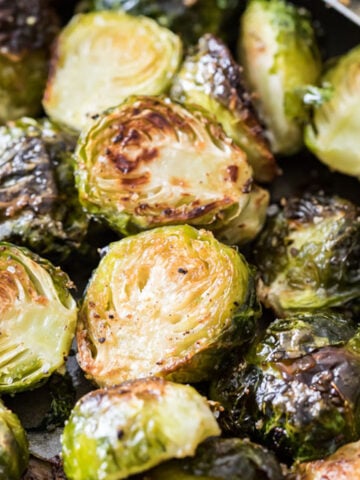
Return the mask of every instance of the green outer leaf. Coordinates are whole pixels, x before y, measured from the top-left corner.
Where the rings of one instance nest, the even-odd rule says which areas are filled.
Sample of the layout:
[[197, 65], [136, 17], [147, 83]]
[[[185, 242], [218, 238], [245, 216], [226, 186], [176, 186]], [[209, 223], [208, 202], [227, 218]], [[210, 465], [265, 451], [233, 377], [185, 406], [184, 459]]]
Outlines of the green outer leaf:
[[179, 460], [174, 460], [164, 463], [142, 476], [136, 477], [139, 480], [257, 480], [260, 478], [263, 480], [281, 480], [284, 478], [279, 464], [274, 454], [263, 447], [251, 442], [247, 439], [231, 438], [220, 438], [214, 437], [206, 440], [199, 446], [194, 457], [190, 457]]
[[360, 129], [360, 117], [359, 113], [360, 105], [360, 44], [338, 59], [336, 63], [330, 67], [323, 77], [322, 82], [332, 88], [332, 94], [329, 100], [314, 109], [312, 121], [307, 126], [305, 130], [305, 142], [307, 146], [320, 160], [331, 168], [345, 174], [360, 177], [360, 155], [358, 145], [358, 133]]
[[88, 220], [79, 202], [74, 183], [72, 160], [71, 156], [76, 143], [73, 136], [60, 130], [56, 125], [46, 119], [37, 120], [24, 117], [0, 127], [0, 240], [23, 245], [40, 254], [58, 261], [62, 261], [74, 250], [78, 249], [87, 231]]
[[306, 117], [306, 109], [297, 93], [298, 89], [317, 82], [321, 69], [321, 62], [309, 14], [303, 9], [299, 9], [290, 3], [280, 0], [251, 0], [248, 5], [242, 17], [242, 26], [239, 44], [240, 57], [249, 86], [256, 94], [256, 105], [267, 128], [268, 136], [274, 152], [287, 155], [292, 154], [299, 150], [302, 146], [303, 141], [302, 136], [303, 124]]
[[62, 439], [62, 452], [65, 473], [72, 480], [112, 480], [126, 478], [130, 475], [144, 471], [170, 458], [182, 458], [194, 454], [199, 443], [209, 436], [220, 434], [220, 430], [205, 400], [193, 387], [149, 378], [125, 383], [109, 389], [93, 391], [81, 399], [75, 407], [65, 427]]
[[29, 458], [29, 449], [26, 434], [17, 416], [3, 405], [0, 401], [0, 478], [6, 480], [19, 480], [27, 466]]
[[345, 305], [348, 301], [358, 298], [360, 291], [360, 278], [358, 266], [360, 255], [360, 220], [358, 207], [346, 200], [335, 196], [327, 196], [321, 195], [305, 195], [298, 199], [289, 199], [287, 205], [270, 218], [266, 227], [260, 236], [255, 249], [255, 261], [260, 270], [261, 278], [258, 290], [261, 300], [280, 316], [285, 316], [287, 312], [299, 310], [315, 310], [321, 308]]
[[217, 121], [221, 123], [225, 131], [246, 153], [250, 164], [254, 170], [254, 177], [257, 181], [266, 182], [272, 181], [277, 172], [276, 163], [264, 134], [249, 94], [244, 85], [240, 67], [236, 63], [226, 45], [214, 36], [207, 34], [200, 38], [197, 44], [186, 56], [181, 68], [174, 80], [170, 95], [176, 100], [186, 104], [195, 104], [200, 105], [212, 114]]

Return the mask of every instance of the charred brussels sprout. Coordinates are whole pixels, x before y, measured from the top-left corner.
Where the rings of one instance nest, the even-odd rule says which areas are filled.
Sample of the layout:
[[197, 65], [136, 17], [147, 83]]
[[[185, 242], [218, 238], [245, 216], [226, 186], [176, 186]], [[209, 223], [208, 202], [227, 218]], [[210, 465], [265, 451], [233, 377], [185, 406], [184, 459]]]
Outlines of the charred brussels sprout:
[[0, 243], [0, 389], [0, 393], [11, 393], [30, 388], [51, 375], [55, 371], [64, 365], [65, 359], [69, 352], [75, 329], [77, 314], [76, 302], [69, 293], [70, 282], [66, 274], [59, 269], [54, 267], [47, 261], [36, 256], [26, 249], [17, 247], [10, 244]]
[[[125, 235], [157, 226], [188, 223], [213, 230], [218, 238], [222, 239], [221, 232], [233, 223], [232, 232], [225, 235], [234, 243], [239, 243], [258, 232], [264, 222], [269, 198], [267, 191], [258, 188], [256, 194], [252, 195], [252, 171], [247, 162], [245, 154], [226, 136], [222, 128], [197, 107], [188, 109], [167, 99], [142, 96], [131, 98], [121, 105], [106, 112], [87, 130], [81, 135], [75, 155], [76, 161], [76, 177], [81, 202], [91, 214], [105, 218], [113, 229]], [[257, 198], [255, 214], [249, 219], [245, 210], [252, 210], [253, 199]], [[252, 221], [236, 221], [241, 217]]]
[[170, 458], [182, 458], [189, 455], [193, 455], [199, 443], [209, 437], [220, 433], [219, 428], [204, 398], [192, 387], [150, 378], [126, 383], [112, 388], [94, 391], [88, 394], [77, 403], [65, 427], [62, 439], [62, 452], [65, 473], [70, 480], [105, 480], [126, 478], [130, 475], [144, 471]]
[[77, 335], [80, 367], [100, 385], [112, 385], [126, 380], [153, 375], [165, 377], [182, 382], [202, 381], [211, 377], [223, 353], [242, 345], [254, 336], [259, 308], [254, 291], [254, 279], [250, 268], [243, 257], [235, 250], [217, 241], [210, 232], [197, 230], [189, 226], [175, 226], [156, 229], [123, 239], [110, 245], [89, 283], [81, 310]]
[[208, 34], [200, 38], [197, 45], [186, 58], [174, 82], [171, 92], [173, 98], [183, 103], [196, 104], [200, 105], [213, 114], [222, 125], [225, 131], [247, 154], [249, 163], [253, 167], [255, 179], [259, 181], [271, 181], [277, 173], [276, 164], [252, 104], [251, 98], [244, 86], [240, 67], [235, 62], [229, 50], [225, 44], [212, 35]]
[[320, 312], [316, 314], [303, 314], [275, 321], [269, 327], [261, 339], [257, 342], [246, 356], [246, 360], [230, 369], [213, 386], [211, 397], [221, 402], [225, 410], [222, 419], [223, 428], [237, 435], [247, 435], [256, 440], [264, 443], [276, 451], [282, 460], [290, 461], [294, 458], [301, 461], [320, 458], [331, 453], [342, 444], [358, 439], [360, 434], [360, 393], [359, 389], [360, 353], [357, 349], [359, 340], [353, 324], [334, 313]]
[[0, 478], [4, 480], [19, 480], [27, 466], [29, 459], [28, 441], [24, 430], [17, 416], [12, 412], [0, 401]]
[[261, 446], [246, 440], [235, 438], [221, 439], [223, 438], [209, 438], [199, 445], [194, 457], [190, 457], [180, 460], [171, 460], [162, 464], [151, 471], [146, 472], [144, 476], [134, 477], [138, 480], [243, 480], [280, 480], [284, 479], [280, 466], [273, 453]]
[[317, 309], [324, 307], [340, 306], [353, 299], [358, 299], [360, 292], [360, 272], [359, 268], [360, 252], [360, 225], [359, 208], [347, 200], [334, 196], [328, 196], [320, 195], [305, 195], [298, 199], [290, 199], [283, 208], [269, 218], [268, 224], [262, 233], [256, 246], [255, 257], [261, 276], [258, 292], [262, 301], [282, 316], [288, 311]]
[[58, 19], [48, 0], [2, 0], [0, 6], [0, 122], [2, 123], [25, 115], [34, 116], [41, 112], [41, 101], [48, 73], [49, 46], [58, 30]]
[[62, 132], [53, 124], [47, 120], [36, 121], [27, 117], [0, 127], [0, 241], [7, 241], [26, 246], [40, 254], [58, 261], [63, 260], [72, 251], [79, 248], [87, 230], [87, 218], [79, 202], [77, 192], [75, 188], [71, 156], [75, 145], [75, 140], [70, 136]]
[[231, 22], [238, 11], [239, 0], [193, 0], [189, 1], [175, 0], [134, 0], [130, 1], [126, 0], [89, 0], [89, 5], [97, 10], [110, 9], [122, 9], [134, 15], [144, 15], [155, 19], [159, 24], [172, 30], [181, 36], [182, 40], [187, 44], [194, 44], [200, 36], [209, 32], [218, 35], [231, 42], [234, 32], [228, 27], [231, 27]]
[[90, 117], [100, 113], [107, 108], [117, 105], [130, 95], [136, 94], [155, 95], [165, 92], [168, 88], [181, 59], [182, 50], [180, 38], [169, 30], [158, 25], [154, 20], [144, 17], [134, 17], [120, 11], [104, 11], [76, 15], [62, 31], [58, 39], [52, 61], [51, 69], [43, 101], [44, 107], [48, 115], [56, 121], [78, 131], [91, 121]]
[[360, 44], [342, 57], [329, 69], [323, 78], [323, 83], [331, 88], [330, 100], [324, 102], [314, 110], [312, 122], [305, 129], [305, 141], [308, 148], [314, 152], [317, 157], [331, 168], [346, 174], [360, 177], [360, 153], [358, 135], [360, 128], [360, 117], [358, 113], [360, 108]]
[[321, 64], [313, 30], [308, 12], [282, 0], [251, 0], [242, 16], [239, 45], [240, 57], [249, 86], [255, 93], [255, 103], [267, 128], [267, 133], [274, 152], [284, 154], [293, 154], [301, 148], [303, 141], [303, 125], [306, 118], [306, 109], [302, 101], [302, 92], [305, 86], [315, 84], [320, 74]]
[[333, 454], [326, 458], [311, 462], [301, 463], [295, 466], [293, 470], [293, 476], [294, 480], [323, 480], [327, 479], [348, 480], [360, 480], [360, 441], [357, 442], [350, 443], [341, 447]]

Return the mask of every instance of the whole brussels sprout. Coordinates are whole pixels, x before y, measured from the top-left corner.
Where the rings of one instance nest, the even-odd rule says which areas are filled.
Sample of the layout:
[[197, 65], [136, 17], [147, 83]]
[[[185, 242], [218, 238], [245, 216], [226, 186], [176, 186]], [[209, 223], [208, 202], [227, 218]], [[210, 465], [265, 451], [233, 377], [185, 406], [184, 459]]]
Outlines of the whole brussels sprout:
[[50, 55], [49, 47], [59, 28], [59, 21], [54, 9], [51, 5], [49, 0], [2, 0], [0, 6], [0, 123], [26, 116], [35, 116], [41, 112], [41, 101], [48, 73], [48, 63]]
[[358, 112], [360, 108], [360, 44], [341, 57], [336, 63], [331, 66], [322, 78], [323, 83], [331, 88], [332, 92], [330, 99], [314, 109], [312, 121], [305, 129], [305, 142], [308, 148], [324, 163], [334, 170], [360, 178], [360, 153], [359, 142], [360, 120]]
[[259, 269], [261, 277], [258, 292], [262, 301], [279, 315], [284, 316], [287, 312], [299, 310], [314, 310], [325, 307], [341, 306], [360, 295], [360, 272], [359, 268], [360, 252], [360, 209], [349, 201], [336, 196], [326, 195], [320, 193], [316, 195], [306, 194], [299, 198], [292, 198], [281, 208], [271, 216], [256, 245], [255, 252], [255, 262]]
[[146, 472], [144, 476], [137, 476], [133, 478], [139, 480], [243, 480], [281, 480], [285, 478], [282, 473], [281, 468], [274, 454], [263, 447], [257, 444], [251, 442], [246, 439], [232, 438], [226, 438], [211, 437], [200, 444], [197, 449], [194, 457], [189, 457], [179, 460], [171, 460], [162, 464], [150, 471]]
[[170, 458], [181, 458], [194, 454], [198, 444], [210, 436], [219, 435], [220, 431], [215, 419], [205, 399], [193, 387], [167, 382], [161, 379], [149, 378], [125, 383], [108, 389], [92, 391], [80, 399], [74, 408], [64, 430], [62, 438], [62, 454], [65, 472], [69, 480], [109, 480], [126, 478], [130, 475], [144, 471]]
[[52, 59], [51, 69], [43, 100], [44, 109], [50, 118], [75, 130], [79, 131], [91, 122], [91, 117], [112, 106], [117, 105], [129, 96], [135, 94], [156, 95], [165, 92], [169, 87], [171, 80], [179, 65], [182, 54], [182, 47], [180, 39], [168, 29], [160, 26], [152, 19], [145, 17], [135, 17], [120, 11], [103, 11], [75, 15], [58, 37]]
[[87, 230], [88, 220], [79, 202], [74, 180], [71, 156], [76, 142], [73, 137], [63, 132], [55, 125], [45, 119], [37, 121], [29, 118], [23, 118], [0, 127], [0, 241], [7, 241], [25, 246], [38, 253], [57, 261], [62, 261], [74, 250], [79, 248]]
[[27, 436], [16, 414], [11, 411], [0, 401], [0, 478], [4, 480], [19, 480], [27, 466], [29, 459], [29, 450]]
[[[221, 127], [205, 114], [204, 110], [194, 106], [188, 109], [165, 98], [143, 96], [132, 97], [119, 106], [111, 109], [98, 118], [93, 125], [81, 134], [75, 154], [76, 163], [75, 172], [81, 202], [89, 213], [106, 219], [112, 228], [122, 234], [127, 235], [142, 230], [163, 225], [187, 223], [213, 230], [218, 238], [222, 240], [222, 230], [227, 229], [226, 238], [230, 238], [231, 243], [240, 243], [259, 232], [265, 219], [269, 196], [268, 192], [258, 187], [256, 195], [252, 195], [252, 171], [246, 160], [245, 154], [225, 134]], [[254, 213], [250, 218], [245, 214], [248, 208]], [[255, 212], [252, 205], [254, 198], [256, 202]]]
[[213, 114], [222, 125], [227, 135], [231, 137], [246, 153], [250, 164], [254, 170], [254, 178], [259, 181], [271, 181], [277, 173], [276, 163], [264, 134], [263, 129], [258, 119], [249, 94], [244, 86], [241, 69], [236, 63], [226, 45], [221, 41], [212, 35], [206, 34], [199, 39], [198, 43], [185, 58], [181, 68], [173, 83], [171, 95], [174, 99], [186, 104], [199, 104]]
[[221, 402], [224, 409], [220, 423], [224, 429], [234, 435], [247, 435], [274, 450], [283, 461], [291, 461], [295, 459], [301, 461], [321, 458], [331, 453], [342, 444], [358, 439], [360, 435], [360, 391], [359, 386], [360, 364], [359, 336], [353, 323], [334, 313], [320, 311], [315, 314], [304, 313], [274, 321], [245, 357], [245, 361], [233, 365], [212, 387], [211, 398]]
[[273, 152], [288, 155], [296, 152], [303, 146], [303, 126], [307, 116], [307, 109], [302, 101], [303, 89], [308, 85], [316, 84], [321, 70], [321, 62], [309, 13], [283, 0], [250, 0], [241, 19], [241, 24], [239, 42], [239, 54], [249, 88], [255, 92], [254, 101], [261, 117], [265, 124]]
[[74, 335], [77, 316], [76, 302], [69, 293], [70, 282], [66, 274], [45, 260], [33, 254], [24, 248], [1, 242], [0, 247], [0, 393], [11, 393], [30, 388], [50, 376], [53, 372], [62, 367], [69, 352]]
[[94, 379], [101, 386], [113, 385], [126, 380], [154, 375], [182, 382], [194, 382], [206, 380], [211, 376], [224, 353], [242, 346], [253, 337], [259, 312], [259, 306], [255, 294], [253, 273], [246, 261], [237, 251], [217, 241], [210, 232], [195, 229], [189, 226], [174, 226], [155, 229], [112, 243], [94, 273], [87, 287], [80, 312], [77, 334], [79, 364], [90, 378]]
[[127, 12], [134, 15], [144, 15], [153, 18], [161, 25], [170, 29], [178, 34], [187, 45], [195, 43], [200, 36], [208, 32], [219, 35], [227, 41], [233, 40], [234, 33], [231, 28], [232, 21], [239, 11], [240, 0], [193, 0], [189, 1], [169, 0], [87, 0], [88, 6], [97, 10], [112, 9], [122, 9]]
[[351, 480], [360, 480], [360, 441], [356, 441], [345, 445], [341, 447], [333, 454], [323, 459], [310, 462], [306, 462], [294, 465], [293, 474], [290, 478], [296, 480], [320, 480], [324, 479]]

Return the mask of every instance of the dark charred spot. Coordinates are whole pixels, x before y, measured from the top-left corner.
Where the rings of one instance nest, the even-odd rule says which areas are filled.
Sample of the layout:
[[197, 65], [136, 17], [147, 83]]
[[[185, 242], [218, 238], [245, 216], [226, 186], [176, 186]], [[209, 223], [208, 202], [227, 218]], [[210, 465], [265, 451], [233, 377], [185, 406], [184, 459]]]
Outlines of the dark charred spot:
[[91, 114], [91, 119], [94, 120], [98, 119], [99, 118], [99, 114], [93, 114], [92, 116]]
[[137, 116], [138, 114], [139, 116], [140, 110], [140, 109], [136, 107], [134, 107], [132, 111], [133, 115]]
[[159, 150], [153, 147], [154, 148], [145, 149], [141, 155], [141, 160], [146, 161], [151, 161], [157, 157], [159, 152], [157, 151]]
[[182, 267], [178, 268], [178, 272], [182, 274], [187, 274], [188, 272], [188, 270], [184, 268], [180, 268]]
[[120, 430], [117, 430], [117, 436], [118, 440], [122, 439], [124, 435], [124, 431], [122, 429], [118, 429]]
[[105, 342], [106, 341], [105, 337], [100, 337], [99, 339], [98, 337], [98, 342], [101, 344]]
[[227, 167], [227, 170], [229, 174], [230, 180], [235, 183], [237, 181], [238, 177], [238, 166], [234, 165], [232, 165]]
[[136, 162], [132, 161], [131, 159], [127, 158], [127, 156], [122, 153], [115, 152], [108, 148], [105, 150], [105, 154], [109, 159], [122, 174], [127, 174], [134, 170], [137, 166]]
[[156, 126], [157, 128], [162, 129], [168, 127], [169, 127], [169, 122], [165, 116], [157, 112], [149, 112], [147, 115], [148, 120]]
[[242, 193], [250, 193], [251, 191], [252, 184], [253, 182], [252, 178], [249, 178], [245, 183], [243, 186], [242, 191]]

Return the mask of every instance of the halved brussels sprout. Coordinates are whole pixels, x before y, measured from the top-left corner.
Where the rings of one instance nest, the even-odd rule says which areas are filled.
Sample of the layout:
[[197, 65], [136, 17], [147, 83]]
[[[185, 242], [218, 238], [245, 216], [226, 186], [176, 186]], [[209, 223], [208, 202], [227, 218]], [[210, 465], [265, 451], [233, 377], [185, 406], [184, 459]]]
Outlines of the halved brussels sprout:
[[220, 438], [214, 437], [208, 439], [201, 443], [197, 449], [194, 457], [189, 457], [179, 460], [170, 460], [147, 472], [142, 476], [134, 477], [139, 480], [253, 480], [283, 480], [284, 478], [279, 464], [274, 454], [263, 447], [257, 444], [251, 442], [246, 439], [232, 438]]
[[44, 109], [52, 119], [75, 130], [80, 130], [91, 121], [91, 117], [112, 106], [117, 105], [129, 96], [135, 94], [156, 95], [166, 91], [181, 61], [182, 49], [180, 38], [169, 30], [158, 25], [154, 20], [144, 17], [135, 17], [120, 11], [104, 11], [76, 15], [62, 31], [58, 38], [52, 60], [51, 70], [43, 101]]
[[306, 118], [306, 108], [302, 102], [301, 92], [304, 87], [316, 83], [320, 74], [321, 68], [320, 56], [316, 44], [315, 36], [310, 17], [308, 12], [282, 0], [250, 0], [242, 17], [239, 44], [240, 57], [249, 88], [255, 92], [254, 100], [260, 115], [265, 124], [273, 152], [287, 155], [295, 153], [303, 146], [303, 125]]
[[45, 260], [33, 254], [24, 248], [1, 242], [0, 247], [0, 393], [11, 393], [30, 388], [50, 376], [53, 372], [62, 367], [69, 352], [74, 334], [77, 315], [76, 303], [69, 292], [70, 282], [66, 274]]
[[334, 196], [304, 194], [304, 197], [288, 199], [286, 205], [269, 218], [268, 224], [260, 236], [255, 249], [255, 262], [259, 269], [261, 277], [258, 293], [265, 305], [275, 310], [278, 315], [283, 316], [289, 311], [302, 310], [311, 310], [326, 307], [341, 306], [360, 295], [360, 272], [359, 268], [360, 252], [360, 209], [347, 200]]
[[200, 38], [196, 47], [186, 56], [181, 68], [173, 83], [171, 95], [174, 99], [186, 104], [198, 104], [208, 110], [222, 125], [225, 131], [246, 153], [250, 164], [254, 170], [254, 178], [259, 181], [271, 181], [277, 173], [276, 163], [264, 134], [263, 129], [258, 119], [249, 94], [244, 87], [241, 70], [234, 60], [227, 46], [221, 41], [208, 33]]
[[25, 431], [22, 426], [19, 419], [16, 414], [11, 411], [0, 401], [0, 478], [4, 480], [19, 480], [27, 466], [29, 459], [29, 450], [27, 437]]
[[329, 100], [314, 108], [312, 122], [305, 128], [305, 142], [308, 148], [323, 162], [333, 169], [349, 175], [360, 177], [360, 152], [358, 134], [360, 130], [360, 117], [359, 113], [360, 107], [360, 44], [340, 58], [327, 72], [322, 79], [324, 84], [328, 85], [333, 89]]
[[71, 156], [75, 145], [75, 140], [46, 119], [37, 121], [29, 118], [23, 118], [0, 127], [0, 241], [7, 241], [25, 246], [40, 254], [61, 262], [74, 250], [79, 248], [86, 233], [88, 220], [79, 202], [74, 180]]
[[173, 0], [89, 0], [84, 3], [88, 3], [89, 7], [97, 10], [112, 9], [122, 9], [127, 12], [134, 15], [144, 15], [155, 19], [161, 25], [170, 29], [178, 34], [187, 45], [195, 43], [200, 36], [209, 32], [218, 35], [230, 42], [235, 36], [231, 28], [233, 18], [238, 12], [239, 0], [185, 0], [185, 1]]
[[19, 118], [24, 115], [35, 116], [41, 112], [41, 101], [48, 73], [49, 47], [58, 30], [59, 22], [55, 12], [48, 0], [18, 0], [16, 1], [2, 1], [0, 7], [0, 123]]
[[[252, 171], [247, 162], [245, 154], [225, 134], [222, 128], [197, 107], [186, 108], [165, 98], [143, 96], [130, 98], [121, 105], [106, 112], [86, 131], [81, 135], [75, 155], [76, 161], [76, 177], [81, 202], [91, 214], [105, 218], [114, 230], [126, 235], [141, 230], [163, 225], [188, 223], [216, 231], [217, 238], [222, 239], [221, 230], [244, 215], [245, 208], [253, 208], [248, 204], [255, 198], [251, 195]], [[269, 198], [267, 191], [261, 190], [261, 201], [257, 202], [255, 216], [249, 223], [243, 222], [235, 225], [230, 241], [241, 244], [243, 238], [248, 239], [250, 231], [255, 235], [262, 226]], [[258, 227], [254, 232], [254, 220]]]
[[254, 334], [259, 308], [255, 294], [252, 270], [242, 256], [235, 250], [217, 241], [210, 232], [186, 226], [174, 226], [155, 229], [112, 243], [89, 282], [81, 308], [77, 333], [79, 362], [86, 374], [100, 385], [113, 385], [126, 380], [154, 375], [182, 382], [195, 382], [205, 380], [212, 376], [223, 354], [246, 343]]
[[194, 454], [197, 446], [208, 437], [220, 434], [220, 430], [206, 400], [193, 387], [167, 382], [161, 379], [149, 378], [126, 383], [112, 388], [93, 391], [81, 398], [75, 407], [65, 427], [62, 438], [62, 454], [65, 472], [69, 480], [109, 480], [126, 478], [130, 475], [144, 471], [170, 458], [181, 458]]
[[347, 444], [341, 447], [333, 454], [323, 459], [315, 461], [297, 464], [293, 470], [294, 476], [289, 478], [294, 478], [294, 480], [323, 480], [327, 479], [332, 480], [360, 480], [360, 441]]
[[252, 439], [268, 445], [284, 461], [290, 462], [294, 459], [301, 461], [321, 458], [331, 453], [342, 444], [358, 439], [360, 435], [360, 392], [359, 388], [360, 364], [359, 336], [353, 323], [334, 313], [320, 311], [315, 314], [301, 314], [272, 322], [262, 337], [257, 341], [241, 363], [235, 363], [212, 387], [211, 398], [221, 402], [224, 409], [220, 423], [224, 429], [234, 435], [249, 435]]

